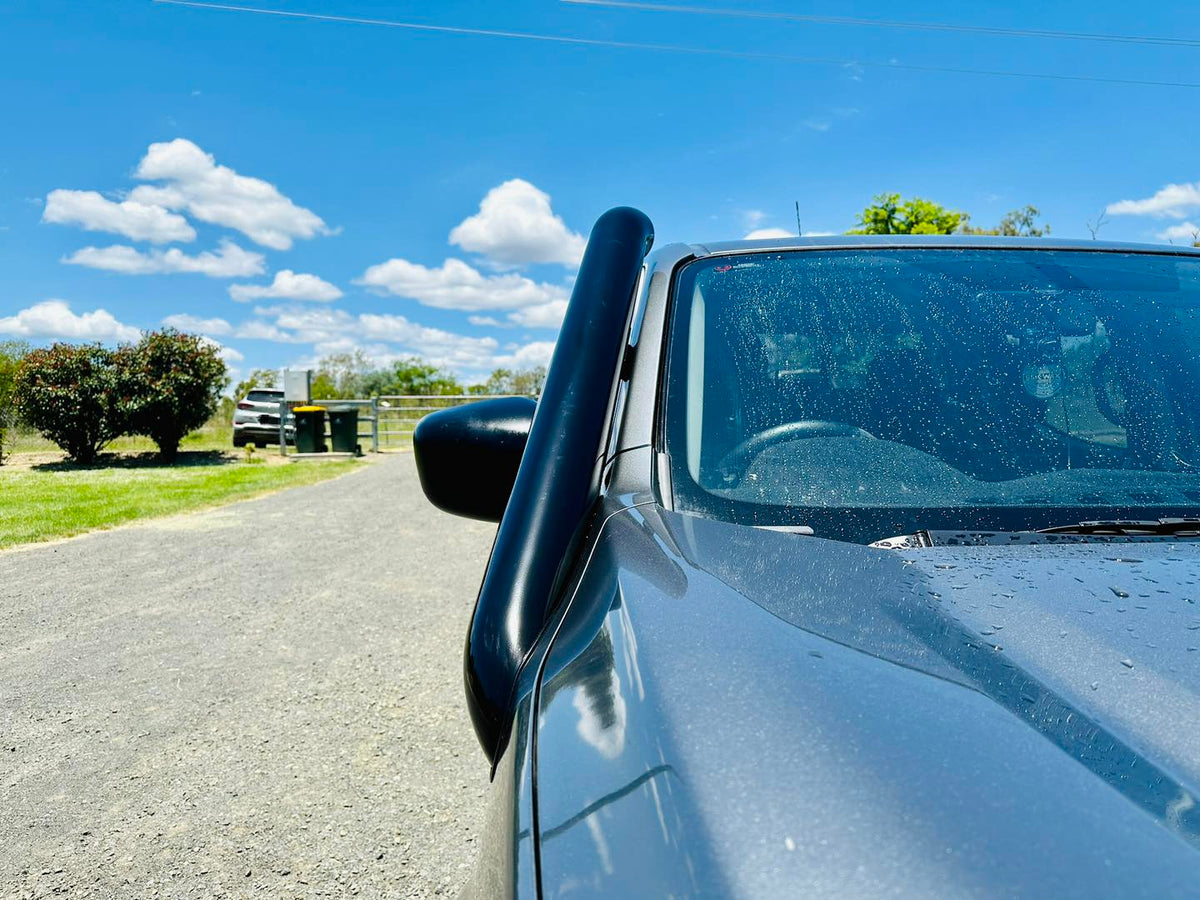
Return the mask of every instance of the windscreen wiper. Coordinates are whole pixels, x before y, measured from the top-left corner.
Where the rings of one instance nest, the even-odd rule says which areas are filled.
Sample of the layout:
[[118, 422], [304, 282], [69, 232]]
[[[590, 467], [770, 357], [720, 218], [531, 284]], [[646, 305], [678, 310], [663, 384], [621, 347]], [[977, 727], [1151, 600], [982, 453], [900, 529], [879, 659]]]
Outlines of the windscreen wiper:
[[1161, 518], [1154, 520], [1128, 520], [1084, 521], [1070, 525], [1064, 525], [1038, 529], [1037, 533], [1045, 534], [1133, 536], [1142, 535], [1167, 536], [1200, 536], [1200, 518]]

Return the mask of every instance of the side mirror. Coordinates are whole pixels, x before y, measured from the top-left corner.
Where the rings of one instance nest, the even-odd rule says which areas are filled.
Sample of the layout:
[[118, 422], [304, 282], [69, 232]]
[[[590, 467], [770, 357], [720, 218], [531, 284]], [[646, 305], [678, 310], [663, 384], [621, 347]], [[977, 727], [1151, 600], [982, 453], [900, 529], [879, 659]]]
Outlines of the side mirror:
[[458, 515], [486, 521], [500, 522], [514, 485], [537, 405], [532, 399], [517, 397], [478, 401], [428, 414], [417, 425], [413, 433], [414, 454], [422, 487], [427, 498], [440, 509]]

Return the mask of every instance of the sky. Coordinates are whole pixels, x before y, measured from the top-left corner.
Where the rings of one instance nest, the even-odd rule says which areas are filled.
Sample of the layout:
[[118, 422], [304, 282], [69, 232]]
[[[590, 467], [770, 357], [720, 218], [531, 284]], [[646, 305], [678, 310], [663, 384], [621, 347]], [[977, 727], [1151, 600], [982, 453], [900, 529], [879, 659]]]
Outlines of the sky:
[[612, 205], [637, 205], [655, 222], [658, 245], [790, 232], [816, 233], [845, 231], [877, 192], [919, 195], [970, 214], [974, 225], [993, 225], [1010, 209], [1034, 203], [1057, 237], [1086, 239], [1099, 220], [1101, 239], [1190, 243], [1200, 217], [1200, 35], [1191, 3], [1043, 2], [894, 4], [875, 0], [664, 0], [660, 3], [551, 0], [247, 0], [239, 11], [143, 0], [7, 0], [0, 22], [0, 339], [122, 342], [164, 324], [203, 334], [219, 344], [235, 380], [253, 369], [311, 365], [322, 355], [359, 349], [381, 364], [416, 354], [475, 382], [497, 367], [522, 368], [547, 362], [591, 223]]

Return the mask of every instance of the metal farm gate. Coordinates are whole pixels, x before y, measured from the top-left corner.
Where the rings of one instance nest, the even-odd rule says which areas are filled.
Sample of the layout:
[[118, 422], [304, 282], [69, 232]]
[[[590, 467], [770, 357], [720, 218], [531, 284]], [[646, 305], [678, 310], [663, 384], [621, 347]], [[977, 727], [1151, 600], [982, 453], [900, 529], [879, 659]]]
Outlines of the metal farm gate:
[[365, 399], [331, 399], [313, 402], [330, 408], [353, 407], [358, 410], [359, 441], [369, 441], [372, 452], [410, 447], [414, 428], [421, 418], [433, 411], [499, 397], [526, 396], [522, 395], [472, 395], [388, 395]]

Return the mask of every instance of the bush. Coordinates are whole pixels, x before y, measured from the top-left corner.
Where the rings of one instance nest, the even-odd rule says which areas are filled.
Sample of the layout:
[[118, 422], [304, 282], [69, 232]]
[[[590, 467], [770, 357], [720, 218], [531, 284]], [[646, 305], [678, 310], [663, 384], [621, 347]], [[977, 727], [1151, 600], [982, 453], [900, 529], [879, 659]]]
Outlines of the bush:
[[32, 350], [24, 356], [16, 373], [13, 392], [17, 411], [27, 423], [64, 450], [72, 460], [83, 464], [91, 463], [106, 444], [124, 432], [127, 421], [118, 361], [129, 350], [111, 351], [98, 344], [75, 345], [56, 343], [51, 348]]
[[216, 413], [222, 389], [226, 386], [226, 368], [215, 344], [202, 337], [168, 329], [145, 333], [138, 344], [128, 349], [121, 361], [121, 379], [128, 404], [127, 411], [129, 433], [147, 436], [158, 446], [160, 460], [171, 461], [176, 457], [181, 440], [190, 432], [204, 425]]

